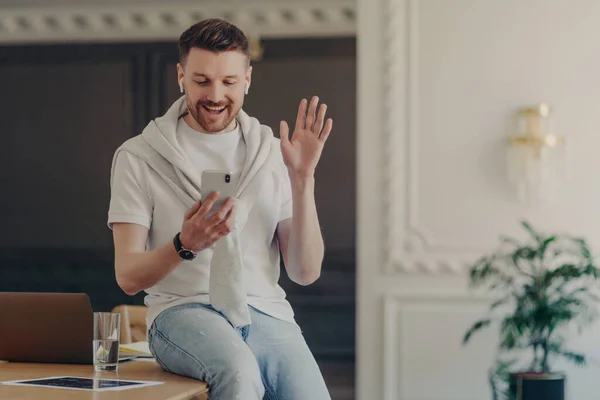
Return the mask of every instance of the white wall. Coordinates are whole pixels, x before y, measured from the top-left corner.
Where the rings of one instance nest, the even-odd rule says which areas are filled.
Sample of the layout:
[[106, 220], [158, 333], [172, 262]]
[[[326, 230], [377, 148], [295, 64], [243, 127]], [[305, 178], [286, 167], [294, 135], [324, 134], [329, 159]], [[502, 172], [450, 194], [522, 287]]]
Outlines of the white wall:
[[[485, 375], [495, 348], [494, 331], [480, 335], [467, 347], [461, 347], [461, 338], [470, 323], [485, 311], [488, 299], [471, 296], [466, 287], [465, 265], [495, 244], [500, 234], [521, 235], [518, 219], [527, 218], [540, 229], [566, 231], [586, 237], [596, 247], [600, 246], [600, 213], [595, 212], [600, 200], [597, 172], [600, 168], [600, 3], [596, 0], [358, 0], [358, 227], [358, 399], [447, 400], [480, 400], [490, 398]], [[568, 138], [568, 177], [553, 205], [529, 209], [517, 203], [505, 177], [504, 146], [509, 118], [516, 108], [545, 101], [555, 108], [559, 132]], [[600, 371], [595, 365], [582, 370], [564, 363], [554, 367], [567, 372], [568, 399], [584, 400], [597, 398], [596, 378]], [[600, 328], [573, 339], [570, 346], [600, 357]]]

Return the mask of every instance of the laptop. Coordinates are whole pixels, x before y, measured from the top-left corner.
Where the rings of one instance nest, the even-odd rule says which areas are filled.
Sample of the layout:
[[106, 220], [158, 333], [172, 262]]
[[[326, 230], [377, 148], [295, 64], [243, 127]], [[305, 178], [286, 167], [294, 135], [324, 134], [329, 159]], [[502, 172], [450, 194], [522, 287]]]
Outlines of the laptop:
[[89, 298], [85, 293], [39, 293], [17, 292], [0, 292], [0, 360], [18, 362], [76, 364], [93, 364], [93, 314]]

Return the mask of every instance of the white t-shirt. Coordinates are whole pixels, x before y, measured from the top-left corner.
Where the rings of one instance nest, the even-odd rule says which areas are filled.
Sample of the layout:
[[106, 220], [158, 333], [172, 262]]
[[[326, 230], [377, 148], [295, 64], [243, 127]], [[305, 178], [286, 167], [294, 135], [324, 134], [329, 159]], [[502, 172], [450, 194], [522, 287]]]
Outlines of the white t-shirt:
[[[282, 288], [278, 284], [280, 272], [280, 256], [276, 230], [278, 222], [292, 217], [292, 201], [291, 186], [286, 168], [282, 161], [279, 167], [272, 175], [272, 179], [266, 182], [244, 228], [240, 233], [244, 266], [244, 278], [249, 304], [274, 317], [295, 323], [293, 311]], [[158, 175], [145, 162], [128, 152], [120, 152], [115, 164], [108, 220], [110, 229], [115, 222], [139, 224], [149, 229], [147, 250], [151, 250], [170, 242], [181, 227], [187, 207]], [[194, 260], [184, 261], [163, 280], [146, 290], [145, 304], [149, 307], [147, 317], [148, 330], [159, 313], [171, 306], [191, 302], [209, 304], [209, 281], [212, 252], [211, 248], [200, 251]], [[181, 117], [177, 124], [177, 140], [195, 166], [201, 171], [207, 169], [227, 169], [239, 175], [244, 163], [246, 146], [238, 125], [233, 131], [214, 134], [204, 134], [191, 129]]]

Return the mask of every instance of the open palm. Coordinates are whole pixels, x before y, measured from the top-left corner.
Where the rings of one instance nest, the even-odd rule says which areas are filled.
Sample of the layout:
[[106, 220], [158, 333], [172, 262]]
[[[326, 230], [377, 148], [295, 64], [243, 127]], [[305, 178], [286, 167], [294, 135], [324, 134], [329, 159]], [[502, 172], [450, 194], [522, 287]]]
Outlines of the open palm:
[[314, 96], [311, 101], [307, 111], [307, 101], [305, 98], [300, 102], [295, 127], [290, 141], [289, 136], [289, 127], [285, 121], [281, 121], [280, 126], [281, 149], [284, 161], [289, 171], [301, 177], [308, 177], [313, 176], [325, 143], [332, 129], [333, 121], [329, 117], [325, 123], [325, 116], [327, 108], [326, 104], [321, 105], [317, 114], [318, 97]]

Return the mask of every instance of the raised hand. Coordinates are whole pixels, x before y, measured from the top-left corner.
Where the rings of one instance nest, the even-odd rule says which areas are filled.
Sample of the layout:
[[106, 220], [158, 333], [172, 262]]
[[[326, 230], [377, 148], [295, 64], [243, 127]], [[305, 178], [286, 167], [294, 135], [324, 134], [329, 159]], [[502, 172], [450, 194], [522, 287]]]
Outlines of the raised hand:
[[330, 117], [325, 122], [325, 116], [327, 108], [326, 104], [321, 104], [317, 115], [318, 96], [314, 96], [311, 101], [307, 112], [307, 100], [303, 99], [300, 103], [299, 107], [294, 131], [291, 140], [289, 138], [289, 127], [285, 121], [281, 121], [280, 126], [281, 149], [284, 161], [290, 173], [301, 178], [312, 177], [322, 153], [325, 142], [332, 130], [333, 121]]

